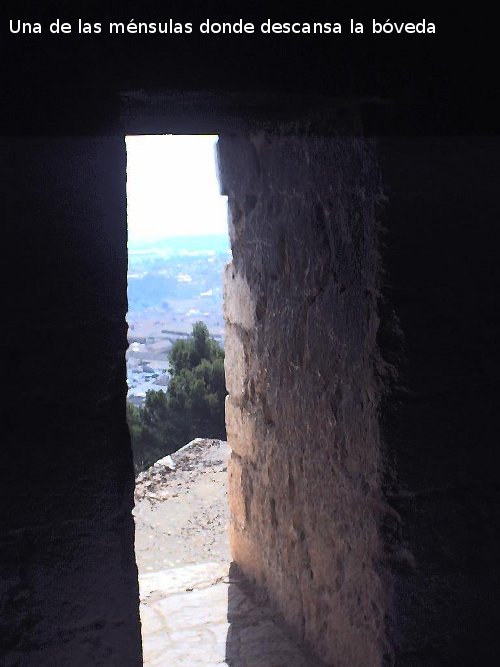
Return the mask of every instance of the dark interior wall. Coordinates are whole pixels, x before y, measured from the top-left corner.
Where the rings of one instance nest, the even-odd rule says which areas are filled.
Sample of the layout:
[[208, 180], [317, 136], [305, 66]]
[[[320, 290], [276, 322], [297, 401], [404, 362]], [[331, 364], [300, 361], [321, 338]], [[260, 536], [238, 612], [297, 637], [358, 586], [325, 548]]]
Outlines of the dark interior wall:
[[[496, 62], [496, 23], [472, 19], [468, 9], [445, 19], [439, 39], [385, 41], [363, 38], [363, 42], [241, 37], [182, 40], [30, 37], [1, 36], [0, 54], [3, 65], [0, 113], [3, 134], [1, 157], [3, 266], [7, 287], [3, 292], [3, 380], [9, 398], [1, 403], [4, 455], [1, 477], [2, 549], [2, 641], [7, 664], [140, 665], [136, 570], [133, 560], [132, 467], [125, 422], [126, 273], [123, 134], [127, 131], [233, 132], [286, 118], [317, 118], [326, 130], [339, 131], [326, 109], [359, 107], [366, 133], [376, 134], [487, 134], [498, 131], [498, 108], [492, 95], [491, 62]], [[483, 142], [382, 142], [379, 147], [388, 202], [385, 260], [388, 271], [384, 293], [396, 309], [404, 335], [406, 362], [400, 356], [398, 336], [386, 309], [388, 331], [378, 336], [387, 360], [397, 362], [406, 391], [397, 391], [384, 406], [383, 421], [388, 460], [395, 475], [387, 475], [387, 495], [402, 519], [386, 527], [388, 540], [397, 554], [392, 639], [400, 665], [488, 664], [498, 662], [494, 599], [498, 597], [496, 524], [497, 519], [495, 385], [498, 268], [496, 262], [498, 144], [486, 138]], [[174, 4], [142, 3], [141, 10], [124, 1], [107, 3], [106, 15], [118, 19], [216, 16], [205, 3]], [[9, 8], [9, 15], [31, 20], [82, 15], [104, 20], [103, 7], [78, 4], [72, 14], [53, 3], [43, 10], [26, 2]], [[217, 16], [228, 17], [243, 10], [218, 3]], [[139, 91], [138, 102], [123, 102], [125, 91]]]
[[[498, 616], [500, 541], [497, 533], [500, 517], [498, 474], [499, 456], [498, 404], [499, 274], [497, 228], [499, 220], [500, 140], [475, 138], [393, 139], [379, 142], [384, 186], [388, 198], [384, 257], [386, 270], [384, 291], [395, 308], [400, 324], [387, 317], [379, 337], [380, 345], [400, 372], [398, 387], [384, 407], [383, 424], [389, 465], [396, 476], [386, 480], [389, 501], [400, 517], [387, 531], [399, 546], [399, 557], [392, 562], [395, 574], [393, 636], [398, 665], [429, 666], [491, 664], [499, 661]], [[399, 325], [403, 338], [396, 332]]]
[[[3, 383], [9, 394], [1, 405], [5, 464], [2, 469], [2, 643], [9, 662], [23, 664], [140, 664], [136, 569], [133, 561], [132, 470], [124, 412], [125, 391], [124, 356], [126, 340], [125, 152], [123, 138], [17, 139], [2, 140], [3, 267], [8, 284], [3, 301], [2, 349], [4, 353]], [[496, 226], [498, 218], [498, 139], [381, 139], [377, 147], [388, 204], [384, 215], [383, 260], [386, 271], [382, 290], [398, 315], [404, 348], [385, 307], [380, 309], [389, 331], [379, 330], [379, 342], [387, 360], [397, 365], [401, 377], [382, 414], [389, 474], [386, 479], [386, 496], [400, 518], [387, 525], [385, 538], [395, 579], [390, 634], [397, 665], [465, 665], [496, 662], [499, 651], [496, 630], [498, 587], [498, 443], [496, 366], [498, 361]]]
[[[437, 35], [371, 35], [369, 27], [378, 11], [362, 12], [314, 1], [292, 10], [274, 2], [237, 4], [225, 0], [180, 2], [112, 0], [106, 3], [84, 0], [70, 7], [66, 1], [53, 0], [43, 6], [30, 0], [15, 2], [8, 0], [2, 5], [0, 57], [5, 66], [2, 73], [0, 116], [3, 132], [39, 135], [56, 134], [63, 135], [113, 132], [120, 105], [120, 96], [127, 91], [161, 92], [238, 93], [254, 98], [256, 93], [298, 96], [321, 95], [339, 100], [354, 99], [362, 103], [367, 124], [376, 132], [419, 134], [454, 134], [495, 131], [498, 126], [498, 107], [491, 93], [491, 68], [496, 59], [496, 23], [471, 15], [467, 7], [440, 16], [420, 10], [393, 16], [394, 20], [417, 20], [424, 16], [437, 24]], [[342, 21], [343, 35], [201, 35], [196, 32], [191, 35], [80, 35], [75, 32], [78, 19], [103, 22], [116, 21], [190, 21], [195, 25], [207, 18], [230, 21], [244, 18], [258, 25], [267, 18], [276, 21]], [[11, 35], [7, 28], [9, 19], [40, 21], [45, 27], [42, 35]], [[75, 29], [71, 35], [52, 35], [47, 32], [47, 25], [56, 18], [73, 22]], [[365, 21], [366, 29], [364, 36], [349, 35], [349, 18]], [[188, 101], [183, 112], [196, 120], [200, 115]], [[284, 102], [281, 113], [291, 105]]]
[[129, 438], [125, 420], [126, 276], [125, 150], [124, 139], [19, 139], [1, 140], [3, 257], [2, 270], [5, 280], [2, 295], [2, 385], [5, 391], [1, 406], [3, 461], [0, 484], [2, 613], [1, 620], [2, 665], [141, 665], [137, 575], [133, 549], [132, 495], [133, 477]]

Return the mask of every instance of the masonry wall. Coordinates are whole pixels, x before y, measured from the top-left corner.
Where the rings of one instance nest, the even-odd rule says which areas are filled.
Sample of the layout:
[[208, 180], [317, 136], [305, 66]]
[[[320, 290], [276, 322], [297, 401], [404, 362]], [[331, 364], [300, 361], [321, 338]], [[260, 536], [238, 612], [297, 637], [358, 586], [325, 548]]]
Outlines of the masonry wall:
[[500, 210], [498, 191], [500, 144], [492, 138], [360, 140], [260, 134], [245, 138], [221, 137], [219, 147], [222, 187], [228, 197], [234, 262], [227, 268], [225, 304], [228, 439], [232, 449], [229, 490], [233, 557], [244, 573], [268, 597], [296, 635], [307, 642], [330, 666], [396, 665], [402, 667], [451, 667], [498, 663], [500, 656], [497, 627], [500, 585], [498, 405], [499, 269], [496, 236]]
[[380, 193], [378, 168], [369, 141], [261, 134], [243, 138], [221, 137], [218, 150], [223, 193], [228, 194], [233, 261], [225, 275], [227, 433], [232, 452], [229, 471], [232, 551], [235, 562], [270, 600], [299, 638], [311, 644], [318, 655], [337, 667], [380, 666], [386, 649], [384, 620], [388, 601], [378, 523], [385, 510], [381, 495], [381, 459], [377, 411], [381, 386], [376, 370], [378, 252], [376, 208]]
[[1, 140], [2, 273], [2, 386], [5, 392], [1, 403], [2, 461], [0, 468], [0, 581], [2, 606], [0, 637], [3, 665], [88, 667], [93, 665], [137, 667], [141, 664], [137, 574], [133, 549], [133, 468], [125, 415], [126, 275], [125, 146], [123, 138], [22, 139]]
[[[394, 578], [393, 601], [389, 631], [397, 665], [420, 667], [491, 665], [500, 662], [500, 643], [498, 637], [500, 582], [498, 567], [500, 560], [499, 428], [498, 409], [500, 394], [498, 381], [500, 325], [499, 309], [500, 267], [498, 259], [498, 226], [500, 219], [500, 142], [497, 136], [380, 140], [378, 148], [387, 203], [384, 215], [383, 257], [385, 270], [383, 290], [389, 304], [378, 338], [384, 355], [399, 367], [399, 377], [381, 412], [383, 438], [387, 453], [386, 497], [397, 518], [384, 532], [388, 550], [398, 544], [390, 560]], [[391, 307], [397, 314], [397, 322], [390, 314]]]
[[[233, 554], [239, 566], [268, 596], [298, 637], [310, 642], [327, 663], [343, 666], [391, 664], [403, 667], [437, 667], [497, 664], [500, 660], [498, 633], [500, 584], [498, 410], [499, 269], [497, 237], [500, 145], [497, 139], [387, 139], [375, 142], [289, 134], [222, 135], [219, 150], [223, 190], [229, 195], [234, 262], [226, 276], [228, 435], [233, 451], [230, 470]], [[125, 417], [126, 281], [125, 152], [123, 138], [2, 139], [0, 154], [2, 225], [2, 385], [7, 394], [0, 403], [3, 464], [0, 468], [0, 521], [1, 653], [6, 665], [141, 665], [137, 578], [133, 552], [133, 469]], [[379, 212], [380, 180], [387, 200]]]

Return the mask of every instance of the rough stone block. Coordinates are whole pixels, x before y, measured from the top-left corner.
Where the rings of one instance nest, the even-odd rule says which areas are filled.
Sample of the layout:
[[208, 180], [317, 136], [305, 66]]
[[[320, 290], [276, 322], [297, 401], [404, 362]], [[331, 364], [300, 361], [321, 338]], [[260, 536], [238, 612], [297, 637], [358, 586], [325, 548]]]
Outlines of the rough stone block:
[[257, 416], [243, 408], [233, 402], [231, 396], [227, 396], [225, 410], [226, 416], [226, 424], [227, 440], [232, 450], [240, 456], [251, 460], [255, 460], [259, 445], [257, 423]]
[[245, 278], [237, 272], [232, 261], [226, 266], [224, 278], [224, 317], [228, 323], [239, 326], [250, 331], [255, 327], [256, 301], [252, 293], [249, 285]]
[[254, 542], [248, 533], [239, 529], [233, 521], [230, 525], [230, 543], [233, 559], [248, 578], [258, 584], [263, 584], [263, 571], [262, 553], [258, 542]]
[[229, 507], [232, 520], [240, 530], [244, 530], [247, 524], [247, 501], [245, 496], [242, 477], [243, 473], [242, 460], [232, 452], [228, 462], [228, 493]]
[[[364, 405], [360, 398], [374, 385], [373, 362], [376, 356], [376, 248], [377, 230], [373, 209], [377, 172], [370, 170], [370, 151], [356, 140], [332, 141], [299, 137], [258, 139], [259, 170], [246, 163], [257, 151], [252, 141], [245, 150], [241, 137], [233, 144], [224, 137], [224, 170], [231, 164], [232, 176], [225, 179], [233, 227], [232, 237], [234, 265], [228, 265], [225, 276], [226, 364], [228, 395], [226, 407], [228, 441], [233, 450], [229, 489], [232, 555], [244, 574], [265, 588], [266, 594], [301, 639], [307, 639], [322, 658], [339, 667], [377, 667], [382, 661], [380, 619], [385, 607], [380, 599], [379, 574], [373, 562], [378, 558], [377, 516], [367, 497], [376, 490], [380, 452], [376, 416], [378, 396]], [[378, 599], [376, 614], [365, 600]], [[244, 172], [244, 182], [233, 176]]]
[[238, 330], [234, 327], [226, 326], [225, 335], [225, 366], [226, 386], [228, 391], [234, 402], [239, 403], [243, 401], [245, 395], [248, 379], [247, 374], [246, 353], [245, 346], [239, 334]]

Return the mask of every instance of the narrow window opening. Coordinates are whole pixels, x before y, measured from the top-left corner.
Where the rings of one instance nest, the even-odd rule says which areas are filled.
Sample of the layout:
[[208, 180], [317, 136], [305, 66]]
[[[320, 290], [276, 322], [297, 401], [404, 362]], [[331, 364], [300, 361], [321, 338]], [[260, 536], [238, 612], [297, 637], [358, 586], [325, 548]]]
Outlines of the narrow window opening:
[[[222, 274], [231, 256], [227, 226], [226, 198], [219, 194], [215, 156], [216, 136], [127, 136], [128, 299], [127, 416], [132, 443], [136, 481], [135, 497], [136, 555], [139, 577], [145, 665], [151, 659], [158, 642], [169, 642], [168, 630], [158, 632], [154, 620], [160, 612], [151, 601], [152, 590], [166, 600], [172, 592], [194, 587], [201, 580], [209, 583], [221, 577], [230, 560], [227, 531], [228, 517], [226, 487], [228, 449], [225, 436], [224, 402], [225, 398]], [[165, 611], [166, 628], [174, 622]]]
[[[226, 202], [219, 194], [215, 164], [215, 137], [171, 136], [127, 137], [127, 162], [129, 346], [127, 357], [129, 387], [127, 409], [136, 470], [135, 506], [134, 510], [144, 665], [251, 665], [292, 664], [318, 667], [322, 664], [282, 626], [282, 619], [260, 596], [250, 580], [245, 580], [240, 566], [262, 557], [244, 533], [254, 522], [267, 521], [274, 537], [284, 529], [279, 488], [274, 492], [277, 472], [269, 470], [268, 487], [254, 485], [248, 467], [254, 465], [235, 449], [230, 456], [225, 436], [225, 413], [224, 343], [222, 305], [222, 273], [231, 258], [228, 236]], [[244, 442], [256, 437], [253, 420], [256, 408], [264, 411], [266, 428], [273, 429], [265, 401], [259, 405], [263, 390], [251, 379], [243, 408], [238, 401], [252, 351], [245, 353], [240, 336], [252, 336], [253, 299], [246, 279], [230, 264], [226, 273], [228, 382], [232, 399], [227, 402], [228, 429], [232, 447], [240, 434]], [[252, 225], [263, 212], [256, 194], [230, 189], [231, 210], [243, 212], [239, 223]], [[255, 306], [255, 323], [266, 316], [267, 302], [263, 296]], [[264, 517], [253, 497], [269, 494]], [[236, 560], [243, 553], [243, 560], [231, 564], [229, 533]], [[227, 498], [228, 486], [231, 515], [231, 532]], [[304, 569], [309, 583], [311, 568]]]

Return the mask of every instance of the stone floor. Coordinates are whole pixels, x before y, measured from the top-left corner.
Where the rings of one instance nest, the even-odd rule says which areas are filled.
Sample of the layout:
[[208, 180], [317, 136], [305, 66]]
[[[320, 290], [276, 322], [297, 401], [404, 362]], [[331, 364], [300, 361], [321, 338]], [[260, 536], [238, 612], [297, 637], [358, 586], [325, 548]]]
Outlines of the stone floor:
[[321, 667], [321, 661], [305, 655], [273, 618], [272, 612], [266, 606], [256, 605], [244, 591], [245, 587], [243, 583], [228, 565], [217, 563], [199, 563], [140, 575], [141, 615], [145, 666], [160, 667]]

